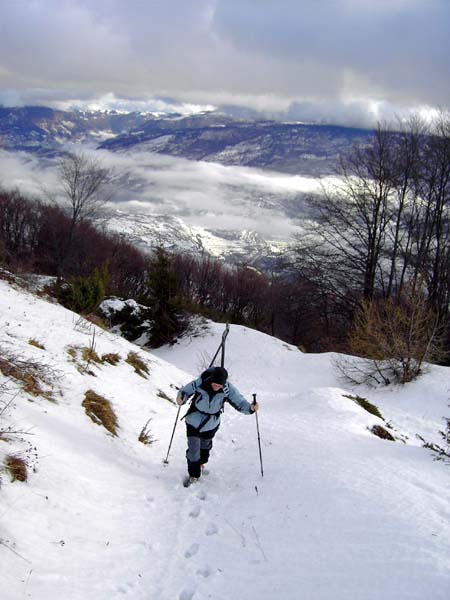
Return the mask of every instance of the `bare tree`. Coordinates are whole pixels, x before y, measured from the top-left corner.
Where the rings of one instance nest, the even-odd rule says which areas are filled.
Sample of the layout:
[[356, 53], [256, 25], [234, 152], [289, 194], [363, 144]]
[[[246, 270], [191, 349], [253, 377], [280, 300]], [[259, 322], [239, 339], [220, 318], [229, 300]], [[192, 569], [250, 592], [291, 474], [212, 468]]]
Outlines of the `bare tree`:
[[61, 159], [58, 166], [58, 174], [64, 198], [67, 205], [70, 219], [70, 226], [60, 268], [60, 271], [72, 247], [77, 226], [84, 220], [91, 220], [97, 217], [101, 209], [111, 196], [110, 185], [112, 170], [103, 166], [97, 159], [80, 152], [68, 154]]
[[380, 265], [385, 257], [392, 212], [391, 201], [394, 180], [392, 134], [380, 125], [370, 145], [355, 147], [349, 155], [342, 158], [338, 173], [341, 183], [323, 189], [323, 193], [311, 198], [311, 220], [302, 223], [304, 231], [297, 239], [296, 247], [298, 272], [302, 278], [311, 282], [334, 304], [339, 307], [340, 315], [346, 315], [351, 320], [353, 313], [359, 305], [361, 298], [368, 299], [375, 297], [381, 286]]
[[450, 249], [450, 120], [448, 116], [440, 115], [434, 123], [432, 133], [427, 139], [421, 176], [421, 195], [424, 200], [425, 214], [422, 220], [423, 225], [419, 248], [420, 266], [426, 268], [429, 276], [429, 291], [430, 299], [434, 306], [442, 311], [448, 312], [448, 264]]
[[339, 172], [341, 184], [334, 189], [327, 189], [311, 202], [311, 219], [297, 245], [299, 273], [318, 287], [332, 304], [351, 320], [361, 301], [377, 298], [393, 298], [398, 301], [408, 280], [413, 286], [426, 283], [427, 301], [443, 318], [449, 314], [450, 288], [450, 123], [448, 116], [440, 115], [430, 127], [416, 117], [392, 130], [385, 125], [379, 125], [369, 145], [355, 147], [348, 157], [343, 160]]
[[[385, 255], [386, 265], [386, 275], [381, 281], [383, 288], [383, 296], [387, 298], [394, 296], [398, 297], [402, 292], [407, 274], [411, 274], [411, 270], [414, 263], [413, 253], [414, 241], [420, 212], [419, 185], [419, 180], [424, 142], [426, 138], [427, 128], [425, 123], [417, 116], [413, 116], [406, 122], [399, 122], [399, 128], [392, 140], [392, 179], [393, 185], [390, 201], [390, 219], [391, 225], [388, 230], [388, 243]], [[416, 279], [420, 272], [416, 270]]]
[[83, 153], [71, 153], [61, 159], [58, 166], [58, 173], [64, 196], [69, 206], [69, 212], [74, 224], [78, 223], [81, 219], [91, 220], [96, 217], [105, 203], [111, 197], [109, 186], [112, 174], [112, 170], [101, 165], [98, 160]]

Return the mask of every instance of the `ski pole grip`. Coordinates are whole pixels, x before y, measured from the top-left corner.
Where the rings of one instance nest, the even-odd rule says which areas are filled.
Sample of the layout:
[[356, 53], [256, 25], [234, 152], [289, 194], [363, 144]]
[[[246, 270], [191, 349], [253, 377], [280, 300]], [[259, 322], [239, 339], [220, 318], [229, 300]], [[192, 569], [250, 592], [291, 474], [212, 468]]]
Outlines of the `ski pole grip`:
[[256, 404], [257, 400], [256, 399], [256, 393], [254, 393], [252, 394], [253, 398], [253, 404]]

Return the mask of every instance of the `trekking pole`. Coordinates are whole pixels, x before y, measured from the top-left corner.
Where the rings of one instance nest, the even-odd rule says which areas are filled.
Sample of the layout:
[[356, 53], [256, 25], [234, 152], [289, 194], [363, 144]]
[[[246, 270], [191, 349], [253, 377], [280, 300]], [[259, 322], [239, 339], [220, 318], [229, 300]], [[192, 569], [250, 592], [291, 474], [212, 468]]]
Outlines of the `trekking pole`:
[[221, 366], [224, 367], [225, 351], [225, 344], [227, 336], [229, 332], [229, 328], [230, 328], [229, 324], [227, 323], [224, 331], [222, 335], [222, 339], [220, 344], [216, 352], [209, 365], [209, 367], [212, 367], [220, 351], [222, 353], [221, 356]]
[[167, 455], [163, 462], [167, 465], [169, 463], [168, 459], [171, 447], [175, 432], [176, 427], [180, 412], [181, 408], [181, 405], [179, 405], [173, 429], [172, 435], [170, 441], [169, 447], [167, 453]]
[[224, 368], [225, 356], [225, 344], [226, 340], [229, 330], [229, 325], [227, 322], [225, 330], [222, 335], [221, 352], [221, 367]]
[[[261, 448], [260, 436], [259, 427], [258, 414], [256, 410], [255, 412], [256, 422], [259, 451], [261, 470], [261, 474], [263, 478], [264, 473], [263, 472], [263, 466]], [[253, 394], [253, 404], [256, 404], [256, 394]]]

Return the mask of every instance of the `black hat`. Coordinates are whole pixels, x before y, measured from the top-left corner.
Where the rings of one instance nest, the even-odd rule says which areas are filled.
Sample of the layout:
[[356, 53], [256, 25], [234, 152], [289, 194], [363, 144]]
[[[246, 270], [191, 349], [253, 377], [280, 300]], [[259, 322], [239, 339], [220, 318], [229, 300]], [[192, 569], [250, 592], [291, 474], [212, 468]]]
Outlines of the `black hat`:
[[211, 383], [215, 383], [217, 384], [224, 385], [226, 382], [228, 377], [228, 373], [226, 369], [222, 367], [213, 367], [210, 379]]

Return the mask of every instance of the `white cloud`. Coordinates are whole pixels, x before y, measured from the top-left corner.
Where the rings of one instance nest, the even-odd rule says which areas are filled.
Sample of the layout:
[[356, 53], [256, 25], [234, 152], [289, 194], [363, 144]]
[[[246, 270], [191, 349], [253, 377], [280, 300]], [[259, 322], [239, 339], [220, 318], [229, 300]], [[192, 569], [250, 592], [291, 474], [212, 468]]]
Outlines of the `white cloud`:
[[170, 113], [178, 113], [182, 115], [189, 115], [212, 111], [216, 109], [215, 105], [207, 104], [198, 104], [187, 102], [178, 102], [175, 100], [166, 100], [161, 98], [153, 97], [145, 99], [119, 98], [111, 92], [96, 98], [84, 99], [69, 98], [64, 100], [48, 101], [51, 105], [62, 110], [71, 110], [75, 109], [82, 110], [103, 111], [136, 112], [165, 114]]
[[0, 150], [0, 186], [6, 188], [16, 188], [21, 192], [32, 197], [42, 197], [44, 193], [43, 189], [54, 190], [57, 184], [56, 173], [52, 167], [54, 163], [53, 161], [42, 161], [35, 156], [25, 152], [11, 153]]
[[[243, 167], [225, 166], [213, 163], [197, 162], [165, 156], [142, 153], [118, 154], [96, 151], [95, 155], [106, 165], [125, 176], [115, 188], [115, 194], [111, 207], [151, 215], [167, 214], [181, 217], [187, 224], [211, 229], [256, 231], [273, 239], [290, 237], [296, 226], [284, 213], [283, 202], [289, 198], [293, 200], [301, 193], [317, 190], [320, 185], [319, 180], [262, 171]], [[56, 192], [58, 185], [54, 162], [46, 161], [44, 165], [40, 160], [24, 154], [10, 154], [3, 151], [0, 155], [0, 183], [6, 187], [17, 187], [27, 194], [43, 196], [43, 188]]]

